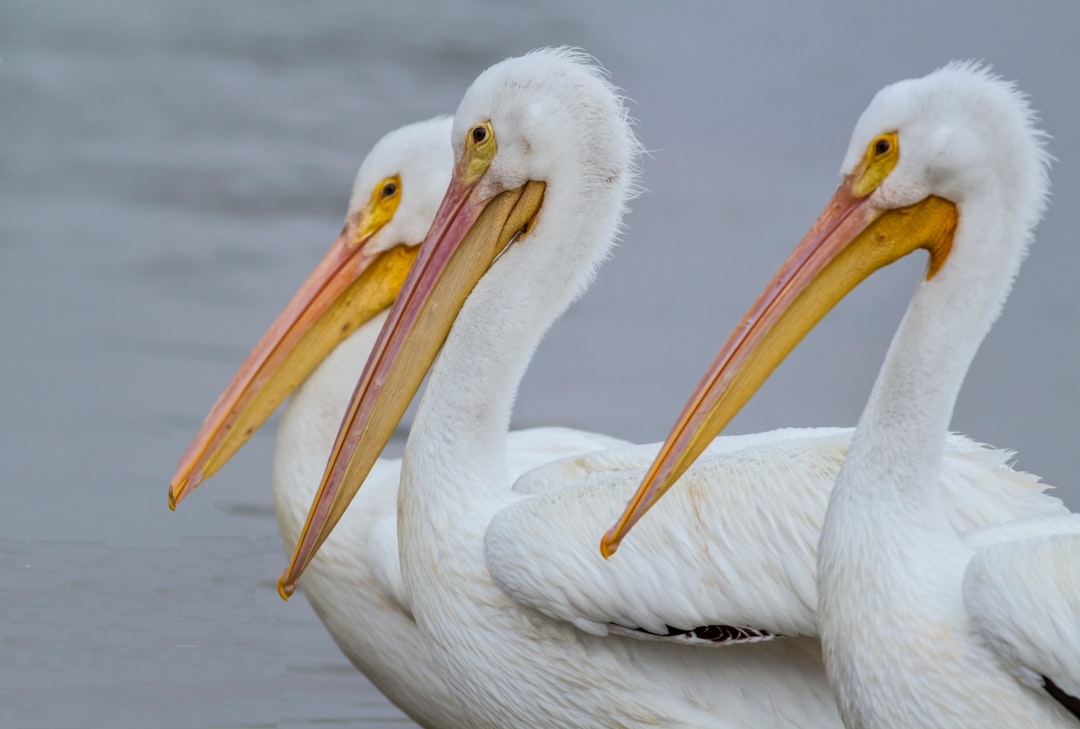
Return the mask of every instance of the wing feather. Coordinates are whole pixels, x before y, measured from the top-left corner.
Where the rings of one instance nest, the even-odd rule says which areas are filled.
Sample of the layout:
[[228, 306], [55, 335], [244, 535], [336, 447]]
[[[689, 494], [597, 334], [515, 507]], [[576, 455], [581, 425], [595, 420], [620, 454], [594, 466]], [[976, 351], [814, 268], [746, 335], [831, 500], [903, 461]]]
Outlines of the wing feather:
[[[816, 636], [816, 547], [829, 495], [850, 441], [851, 429], [790, 429], [718, 439], [665, 499], [639, 524], [611, 560], [605, 561], [598, 551], [599, 537], [613, 523], [640, 481], [659, 446], [631, 446], [563, 459], [522, 475], [514, 489], [520, 494], [534, 494], [503, 509], [494, 517], [485, 535], [485, 560], [496, 583], [520, 603], [593, 634], [615, 632], [652, 640], [672, 632], [715, 626], [765, 632], [772, 636]], [[1064, 512], [1061, 502], [1043, 493], [1046, 485], [1007, 466], [1011, 454], [985, 447], [959, 436], [951, 436], [943, 471], [943, 486], [952, 522], [959, 531], [1002, 520]]]
[[965, 540], [978, 548], [965, 573], [963, 592], [965, 604], [978, 631], [1016, 678], [1029, 687], [1050, 692], [1061, 703], [1080, 701], [1080, 514], [1052, 518], [1032, 519], [980, 530]]

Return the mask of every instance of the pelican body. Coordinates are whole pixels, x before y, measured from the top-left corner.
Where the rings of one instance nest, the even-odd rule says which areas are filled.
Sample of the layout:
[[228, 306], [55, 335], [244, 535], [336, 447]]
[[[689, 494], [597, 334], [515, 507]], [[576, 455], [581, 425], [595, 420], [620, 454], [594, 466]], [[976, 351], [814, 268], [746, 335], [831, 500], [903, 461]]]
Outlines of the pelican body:
[[[342, 234], [239, 369], [190, 446], [170, 487], [170, 505], [175, 505], [230, 458], [292, 392], [277, 433], [272, 487], [279, 530], [287, 551], [295, 547], [355, 382], [398, 293], [446, 187], [450, 166], [450, 117], [439, 117], [390, 132], [374, 146], [358, 172]], [[377, 459], [366, 482], [363, 508], [349, 509], [304, 578], [304, 593], [345, 656], [389, 699], [420, 725], [432, 729], [453, 729], [469, 726], [466, 712], [443, 681], [418, 630], [400, 571], [396, 510], [401, 459]], [[507, 440], [508, 478], [512, 479], [540, 464], [603, 448], [626, 445], [614, 438], [561, 428], [535, 428], [510, 433]]]
[[[358, 172], [343, 231], [312, 274], [245, 361], [189, 447], [170, 486], [171, 508], [224, 465], [293, 391], [278, 428], [273, 471], [273, 493], [279, 529], [287, 552], [294, 546], [355, 381], [435, 211], [447, 183], [451, 162], [447, 141], [451, 118], [439, 117], [390, 132], [374, 146]], [[343, 653], [382, 693], [419, 724], [429, 729], [454, 729], [468, 725], [463, 713], [441, 678], [418, 631], [401, 582], [396, 532], [399, 460], [379, 460], [367, 482], [365, 509], [351, 509], [304, 579], [304, 593]]]
[[[619, 96], [588, 57], [563, 49], [548, 49], [502, 62], [484, 72], [464, 95], [453, 125], [454, 172], [439, 211], [361, 376], [292, 560], [278, 584], [285, 597], [356, 494], [426, 374], [430, 378], [413, 422], [402, 465], [398, 512], [402, 576], [418, 627], [444, 679], [478, 727], [835, 727], [841, 722], [823, 671], [816, 628], [815, 549], [828, 494], [850, 440], [850, 430], [823, 429], [718, 439], [703, 466], [687, 476], [688, 487], [639, 530], [618, 560], [604, 561], [590, 546], [626, 501], [657, 449], [650, 446], [626, 446], [558, 460], [525, 474], [508, 490], [507, 437], [512, 401], [529, 359], [547, 329], [583, 289], [611, 247], [635, 182], [640, 149]], [[1005, 468], [1003, 455], [958, 438], [951, 441], [941, 479], [958, 528], [1061, 509], [1032, 478]], [[714, 516], [733, 526], [726, 539], [711, 539]], [[968, 486], [989, 477], [995, 484], [983, 500]], [[783, 540], [765, 541], [779, 522], [790, 527]], [[567, 442], [584, 451], [579, 435], [567, 434]], [[716, 499], [715, 481], [731, 488]]]
[[1028, 102], [1015, 88], [976, 64], [953, 63], [923, 78], [896, 83], [881, 90], [856, 124], [844, 162], [841, 185], [828, 206], [729, 340], [692, 397], [642, 483], [640, 493], [603, 545], [610, 552], [631, 524], [674, 482], [706, 441], [720, 431], [800, 339], [842, 297], [875, 270], [920, 248], [929, 252], [929, 265], [890, 347], [829, 500], [818, 555], [819, 622], [827, 672], [846, 727], [864, 729], [915, 727], [948, 729], [1029, 727], [1077, 729], [1080, 717], [1080, 515], [1043, 516], [959, 532], [950, 521], [940, 483], [947, 463], [948, 426], [959, 390], [978, 347], [1001, 310], [1048, 199], [1048, 155]]

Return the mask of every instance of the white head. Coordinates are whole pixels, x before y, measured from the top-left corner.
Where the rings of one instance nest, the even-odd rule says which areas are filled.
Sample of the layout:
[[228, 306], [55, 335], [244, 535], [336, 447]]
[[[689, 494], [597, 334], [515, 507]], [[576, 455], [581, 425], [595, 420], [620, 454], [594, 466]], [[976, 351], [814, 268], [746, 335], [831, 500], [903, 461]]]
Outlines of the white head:
[[865, 160], [873, 143], [893, 133], [898, 154], [894, 166], [868, 198], [870, 206], [879, 209], [903, 208], [935, 195], [956, 204], [963, 222], [965, 206], [975, 200], [998, 209], [1023, 232], [1019, 241], [1025, 245], [1046, 207], [1049, 193], [1048, 168], [1051, 159], [1044, 146], [1046, 135], [1037, 128], [1038, 117], [1016, 85], [993, 74], [988, 66], [969, 61], [953, 62], [921, 78], [899, 81], [880, 90], [856, 123], [842, 168], [842, 176], [850, 175]]
[[370, 238], [365, 246], [368, 253], [373, 254], [388, 250], [397, 245], [418, 245], [425, 236], [448, 184], [453, 160], [447, 140], [453, 117], [444, 115], [401, 127], [383, 136], [372, 148], [359, 169], [354, 182], [346, 217], [347, 222], [354, 221], [369, 204], [399, 195], [400, 199], [390, 217]]
[[[485, 128], [493, 141], [494, 154], [476, 186], [475, 197], [483, 201], [532, 181], [545, 183], [544, 202], [528, 237], [545, 238], [545, 245], [564, 250], [555, 264], [563, 275], [588, 280], [593, 270], [565, 252], [569, 245], [591, 252], [606, 251], [615, 239], [628, 201], [635, 193], [642, 148], [634, 133], [623, 97], [594, 59], [581, 51], [565, 48], [547, 48], [502, 61], [480, 74], [467, 90], [455, 115], [451, 140], [456, 162], [479, 150], [472, 136], [478, 128]], [[512, 261], [515, 245], [506, 252]], [[562, 223], [560, 231], [549, 228]]]
[[468, 132], [475, 126], [489, 121], [498, 143], [498, 151], [481, 184], [484, 189], [495, 192], [520, 186], [530, 179], [549, 183], [569, 173], [585, 173], [589, 185], [632, 185], [641, 147], [634, 136], [624, 100], [595, 60], [583, 52], [567, 48], [547, 48], [501, 62], [482, 72], [466, 91], [454, 118], [451, 139], [455, 160], [464, 155]]

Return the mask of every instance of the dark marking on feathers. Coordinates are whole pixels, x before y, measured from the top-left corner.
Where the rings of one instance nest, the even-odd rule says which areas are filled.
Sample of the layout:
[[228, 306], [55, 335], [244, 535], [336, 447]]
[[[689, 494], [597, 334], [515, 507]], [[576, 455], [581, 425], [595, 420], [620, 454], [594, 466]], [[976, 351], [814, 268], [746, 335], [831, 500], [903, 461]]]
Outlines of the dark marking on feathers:
[[708, 625], [687, 629], [680, 629], [666, 624], [667, 634], [657, 633], [638, 627], [632, 629], [636, 631], [662, 637], [675, 637], [684, 636], [715, 643], [727, 643], [754, 642], [772, 639], [779, 636], [764, 630], [747, 627], [739, 627], [727, 625]]
[[1050, 695], [1054, 699], [1076, 718], [1080, 720], [1080, 698], [1071, 695], [1064, 691], [1049, 678], [1043, 674], [1043, 685], [1045, 689]]

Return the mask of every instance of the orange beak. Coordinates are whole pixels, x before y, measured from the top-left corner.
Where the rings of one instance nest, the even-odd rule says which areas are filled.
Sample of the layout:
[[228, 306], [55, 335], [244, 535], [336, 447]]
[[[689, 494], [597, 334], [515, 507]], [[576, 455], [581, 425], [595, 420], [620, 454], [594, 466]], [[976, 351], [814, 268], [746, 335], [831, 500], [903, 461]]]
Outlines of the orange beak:
[[478, 194], [479, 175], [470, 173], [469, 158], [463, 157], [457, 164], [448, 189], [413, 267], [386, 321], [351, 400], [306, 523], [289, 565], [279, 580], [279, 592], [286, 600], [293, 592], [297, 580], [347, 508], [391, 436], [445, 340], [456, 317], [471, 291], [499, 254], [531, 224], [542, 204], [545, 183], [531, 181], [483, 201]]
[[183, 455], [169, 488], [169, 506], [172, 510], [192, 490], [222, 467], [247, 441], [277, 407], [338, 344], [369, 319], [392, 304], [415, 257], [417, 248], [400, 245], [381, 253], [368, 254], [364, 247], [381, 225], [371, 226], [367, 207], [346, 225], [339, 237], [254, 348], [212, 408], [195, 437]]
[[841, 185], [829, 204], [733, 332], [685, 406], [639, 488], [614, 527], [601, 538], [601, 553], [609, 558], [632, 527], [675, 482], [735, 416], [799, 342], [842, 298], [872, 273], [921, 247], [931, 252], [927, 279], [940, 268], [949, 252], [959, 213], [954, 204], [934, 195], [906, 208], [883, 211], [868, 205], [871, 189], [860, 196], [852, 191], [863, 187], [854, 174]]

